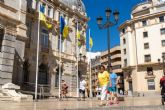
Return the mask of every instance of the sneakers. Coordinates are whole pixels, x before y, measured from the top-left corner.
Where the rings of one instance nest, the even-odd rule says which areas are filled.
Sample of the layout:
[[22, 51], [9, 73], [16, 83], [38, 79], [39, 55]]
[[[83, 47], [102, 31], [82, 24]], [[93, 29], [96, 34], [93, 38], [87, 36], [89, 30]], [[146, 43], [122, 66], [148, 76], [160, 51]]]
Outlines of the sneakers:
[[114, 104], [119, 104], [119, 101], [116, 101], [115, 103], [111, 101], [110, 101], [105, 105], [110, 106]]

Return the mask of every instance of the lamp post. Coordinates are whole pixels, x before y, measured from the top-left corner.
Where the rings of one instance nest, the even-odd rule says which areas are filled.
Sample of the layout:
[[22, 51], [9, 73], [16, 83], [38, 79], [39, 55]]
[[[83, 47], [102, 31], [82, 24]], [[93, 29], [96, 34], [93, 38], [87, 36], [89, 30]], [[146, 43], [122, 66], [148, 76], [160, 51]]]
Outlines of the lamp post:
[[112, 12], [110, 8], [107, 8], [105, 11], [107, 20], [104, 25], [103, 23], [102, 25], [102, 21], [103, 19], [100, 15], [97, 19], [97, 22], [99, 29], [107, 29], [107, 38], [108, 52], [108, 73], [110, 70], [111, 63], [110, 54], [110, 27], [111, 27], [117, 24], [118, 23], [119, 13], [116, 9], [113, 13], [114, 18], [114, 22], [111, 22], [110, 20], [110, 16]]
[[[162, 63], [163, 73], [165, 76], [165, 56], [163, 54], [162, 59]], [[159, 58], [158, 60], [159, 64], [161, 60]]]

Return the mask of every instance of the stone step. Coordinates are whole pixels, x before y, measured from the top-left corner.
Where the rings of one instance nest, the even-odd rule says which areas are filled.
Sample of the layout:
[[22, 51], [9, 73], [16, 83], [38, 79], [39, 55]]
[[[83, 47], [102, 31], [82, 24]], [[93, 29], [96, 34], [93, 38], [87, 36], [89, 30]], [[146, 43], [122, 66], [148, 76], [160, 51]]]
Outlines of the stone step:
[[9, 96], [0, 96], [0, 101], [13, 101], [13, 98]]

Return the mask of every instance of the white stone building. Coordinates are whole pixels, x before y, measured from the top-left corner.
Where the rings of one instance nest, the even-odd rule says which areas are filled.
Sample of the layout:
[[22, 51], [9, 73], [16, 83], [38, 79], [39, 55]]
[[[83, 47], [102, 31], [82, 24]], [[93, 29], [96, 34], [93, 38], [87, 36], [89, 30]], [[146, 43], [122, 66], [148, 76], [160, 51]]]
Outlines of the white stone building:
[[[65, 80], [69, 87], [68, 91], [70, 96], [76, 96], [75, 94], [77, 86], [77, 74], [76, 70], [77, 66], [77, 60], [81, 59], [77, 57], [77, 51], [79, 57], [83, 56], [85, 59], [86, 55], [86, 48], [85, 44], [77, 48], [77, 21], [79, 25], [79, 31], [81, 35], [84, 39], [84, 43], [86, 39], [86, 33], [87, 23], [88, 19], [85, 10], [85, 6], [81, 0], [41, 0], [40, 3], [45, 9], [44, 14], [49, 23], [53, 25], [53, 28], [49, 29], [46, 27], [44, 23], [40, 22], [40, 30], [39, 61], [39, 65], [38, 80], [39, 88], [38, 86], [39, 92], [43, 88], [46, 93], [53, 95], [58, 95], [59, 79], [59, 59], [60, 53], [59, 48], [60, 42], [59, 38], [60, 32], [60, 15], [65, 19], [66, 26], [67, 24], [69, 28], [69, 34], [67, 38], [62, 40], [62, 54], [61, 52], [62, 59], [62, 63], [61, 67], [62, 73], [61, 79]], [[25, 93], [30, 93], [29, 91], [34, 92], [35, 81], [36, 65], [37, 45], [38, 27], [38, 22], [39, 2], [36, 2], [36, 0], [28, 0], [27, 9], [27, 18], [26, 22], [28, 30], [27, 35], [28, 39], [26, 43], [25, 60], [24, 65], [22, 89], [23, 89]], [[79, 76], [86, 73], [86, 68], [87, 62], [78, 62], [79, 68]]]
[[[150, 93], [159, 93], [160, 91], [159, 81], [160, 79], [163, 75], [163, 71], [162, 56], [165, 56], [165, 6], [165, 2], [162, 0], [148, 0], [150, 1], [143, 2], [135, 6], [132, 11], [131, 16], [131, 20], [129, 20], [120, 25], [119, 29], [120, 33], [121, 48], [122, 60], [122, 67], [124, 72], [125, 82], [125, 90], [129, 90], [136, 94], [141, 95], [147, 95]], [[160, 63], [157, 59], [161, 59]]]

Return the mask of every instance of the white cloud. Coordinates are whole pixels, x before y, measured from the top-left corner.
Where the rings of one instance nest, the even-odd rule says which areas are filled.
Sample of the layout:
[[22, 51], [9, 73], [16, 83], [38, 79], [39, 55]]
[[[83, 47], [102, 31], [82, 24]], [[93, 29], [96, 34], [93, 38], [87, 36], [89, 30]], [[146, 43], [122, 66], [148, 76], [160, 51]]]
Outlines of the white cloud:
[[89, 64], [90, 59], [94, 59], [96, 56], [100, 56], [101, 54], [101, 52], [87, 52], [87, 60]]

